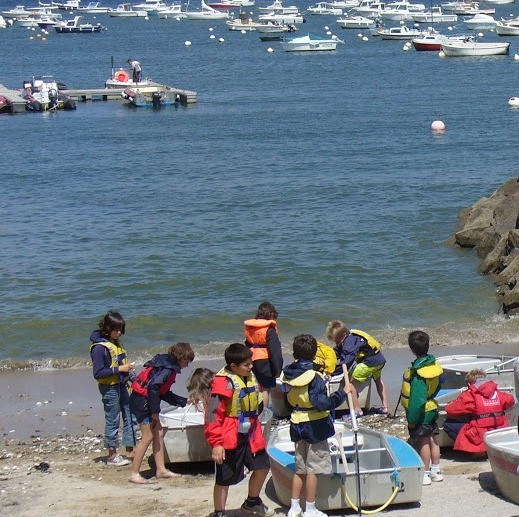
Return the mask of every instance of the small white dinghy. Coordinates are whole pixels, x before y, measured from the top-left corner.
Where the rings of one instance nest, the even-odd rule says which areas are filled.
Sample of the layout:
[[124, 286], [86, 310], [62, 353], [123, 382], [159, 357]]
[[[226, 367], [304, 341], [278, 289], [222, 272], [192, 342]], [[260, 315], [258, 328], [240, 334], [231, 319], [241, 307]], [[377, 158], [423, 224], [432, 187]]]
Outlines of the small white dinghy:
[[519, 466], [519, 436], [517, 427], [508, 427], [506, 428], [490, 431], [485, 434], [484, 439], [487, 449], [487, 453], [498, 489], [505, 498], [519, 505], [519, 474], [518, 470]]
[[[411, 446], [401, 439], [371, 429], [359, 428], [357, 441], [361, 484], [361, 507], [382, 506], [390, 500], [390, 504], [413, 503], [421, 499], [424, 465], [419, 455]], [[357, 489], [356, 458], [354, 436], [349, 423], [336, 420], [335, 425], [336, 435], [328, 440], [332, 462], [332, 475], [319, 475], [319, 488], [316, 499], [316, 507], [323, 511], [353, 507], [358, 504]], [[289, 507], [291, 503], [291, 482], [295, 470], [294, 443], [290, 440], [289, 424], [282, 424], [272, 429], [267, 449], [270, 458], [272, 478], [278, 500], [284, 505]]]
[[501, 390], [509, 390], [514, 387], [514, 371], [513, 367], [516, 358], [512, 356], [482, 355], [451, 355], [445, 356], [437, 357], [437, 361], [444, 370], [444, 380], [441, 388], [447, 389], [460, 388], [466, 387], [465, 377], [468, 372], [474, 369], [483, 369], [487, 377], [495, 382]]
[[[188, 404], [185, 408], [176, 407], [172, 407], [160, 413], [160, 421], [162, 426], [168, 428], [164, 434], [165, 457], [166, 463], [199, 462], [208, 461], [212, 461], [211, 455], [212, 451], [206, 440], [204, 433], [204, 413], [192, 404]], [[272, 417], [272, 413], [269, 409], [265, 409], [261, 415], [262, 429], [267, 440], [270, 432], [270, 422]]]
[[[286, 396], [282, 389], [282, 383], [278, 378], [276, 387], [271, 390], [271, 395], [270, 397], [273, 413], [276, 418], [288, 418], [291, 413], [291, 409], [286, 400]], [[368, 410], [370, 409], [371, 396], [371, 378], [363, 383], [358, 383], [357, 386], [358, 398], [361, 408]], [[327, 384], [328, 395], [344, 387], [343, 374], [333, 376]], [[336, 411], [341, 411], [349, 409], [347, 398], [342, 405], [336, 408]]]

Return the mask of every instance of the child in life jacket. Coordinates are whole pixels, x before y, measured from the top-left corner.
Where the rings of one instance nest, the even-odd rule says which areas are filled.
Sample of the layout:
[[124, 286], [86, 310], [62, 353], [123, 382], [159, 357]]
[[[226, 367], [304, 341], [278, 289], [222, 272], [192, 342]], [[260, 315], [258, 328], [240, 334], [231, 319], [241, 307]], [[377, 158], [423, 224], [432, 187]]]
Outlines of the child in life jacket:
[[431, 482], [440, 482], [444, 479], [440, 469], [440, 449], [437, 439], [439, 432], [437, 421], [439, 413], [439, 405], [434, 398], [441, 388], [443, 370], [433, 355], [429, 354], [429, 335], [422, 331], [412, 331], [408, 337], [408, 344], [416, 358], [404, 374], [401, 391], [401, 400], [406, 413], [410, 438], [417, 441], [419, 453], [425, 467], [423, 485], [431, 485]]
[[268, 408], [270, 393], [271, 389], [276, 387], [276, 380], [280, 375], [283, 365], [282, 347], [277, 332], [277, 322], [278, 312], [274, 306], [268, 302], [263, 302], [258, 307], [255, 318], [244, 321], [245, 345], [252, 350], [253, 370], [254, 374], [263, 392], [263, 398], [264, 406]]
[[138, 484], [146, 484], [151, 482], [142, 477], [139, 472], [144, 457], [149, 446], [153, 441], [153, 454], [155, 462], [157, 478], [171, 478], [181, 476], [165, 468], [163, 435], [164, 431], [159, 419], [160, 407], [161, 400], [165, 400], [168, 404], [184, 407], [188, 400], [169, 391], [177, 375], [193, 361], [194, 353], [189, 343], [178, 343], [170, 347], [167, 354], [160, 354], [156, 355], [144, 365], [144, 370], [132, 381], [132, 393], [130, 397], [130, 407], [140, 426], [142, 437], [135, 449], [133, 464], [129, 481]]
[[372, 377], [383, 406], [377, 410], [381, 414], [388, 414], [388, 404], [386, 388], [381, 376], [386, 360], [381, 351], [380, 343], [368, 333], [357, 330], [348, 330], [345, 324], [337, 319], [328, 323], [326, 333], [329, 340], [335, 343], [335, 352], [337, 356], [337, 367], [334, 375], [342, 374], [342, 364], [346, 365], [349, 371], [354, 366], [350, 374], [352, 389], [352, 400], [357, 418], [363, 417], [363, 413], [358, 400], [358, 393], [357, 389], [359, 384], [365, 382]]
[[99, 328], [93, 331], [90, 336], [90, 353], [93, 365], [93, 376], [97, 380], [103, 403], [105, 415], [105, 422], [104, 445], [108, 450], [107, 465], [116, 467], [130, 464], [130, 460], [118, 454], [117, 450], [119, 445], [119, 427], [121, 416], [123, 420], [123, 426], [122, 445], [126, 447], [127, 457], [132, 457], [135, 444], [135, 422], [130, 411], [129, 398], [127, 383], [129, 374], [134, 368], [133, 364], [129, 363], [121, 339], [125, 332], [125, 321], [119, 312], [109, 311], [99, 323]]
[[212, 449], [212, 459], [216, 462], [214, 490], [213, 494], [215, 510], [211, 517], [225, 517], [225, 510], [229, 486], [239, 483], [245, 476], [244, 467], [252, 472], [248, 487], [248, 496], [240, 508], [250, 514], [268, 516], [275, 514], [262, 501], [259, 495], [270, 468], [269, 458], [265, 449], [266, 445], [261, 426], [260, 415], [263, 409], [263, 398], [252, 370], [253, 366], [251, 349], [240, 343], [232, 343], [225, 351], [226, 366], [216, 373], [212, 384], [211, 395], [206, 413], [204, 430], [207, 441]]
[[292, 483], [291, 507], [287, 517], [303, 517], [303, 512], [300, 505], [300, 495], [304, 485], [306, 501], [305, 517], [326, 517], [326, 514], [314, 507], [317, 490], [318, 474], [331, 475], [332, 465], [329, 451], [328, 438], [335, 434], [331, 411], [342, 404], [346, 398], [347, 391], [346, 387], [328, 396], [324, 375], [314, 370], [314, 362], [317, 351], [317, 342], [313, 336], [306, 334], [295, 337], [293, 344], [293, 355], [295, 362], [284, 368], [281, 378], [288, 402], [292, 408], [290, 430], [291, 439], [295, 442], [295, 472]]
[[485, 433], [490, 430], [507, 427], [508, 423], [504, 411], [514, 405], [515, 401], [513, 395], [500, 391], [494, 381], [487, 379], [484, 371], [480, 369], [470, 370], [466, 376], [466, 381], [468, 385], [468, 389], [460, 394], [455, 400], [448, 403], [445, 409], [448, 417], [444, 424], [444, 430], [455, 441], [452, 449], [480, 455], [486, 453], [486, 446], [483, 439]]
[[212, 382], [214, 378], [215, 372], [207, 368], [201, 367], [195, 370], [192, 375], [187, 386], [188, 394], [188, 402], [195, 405], [197, 410], [205, 413], [205, 411], [208, 406], [211, 390]]

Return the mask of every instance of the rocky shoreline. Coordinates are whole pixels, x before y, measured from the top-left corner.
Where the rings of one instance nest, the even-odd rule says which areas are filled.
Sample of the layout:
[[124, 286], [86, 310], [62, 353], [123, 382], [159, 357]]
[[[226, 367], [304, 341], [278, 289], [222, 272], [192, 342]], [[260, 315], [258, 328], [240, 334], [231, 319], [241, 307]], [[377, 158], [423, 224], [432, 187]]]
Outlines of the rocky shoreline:
[[465, 248], [474, 248], [482, 260], [479, 270], [483, 275], [490, 275], [494, 283], [498, 288], [503, 313], [510, 315], [519, 314], [519, 177], [510, 180], [497, 189], [490, 197], [484, 197], [469, 207], [460, 212], [461, 227], [454, 235], [453, 239], [455, 244]]

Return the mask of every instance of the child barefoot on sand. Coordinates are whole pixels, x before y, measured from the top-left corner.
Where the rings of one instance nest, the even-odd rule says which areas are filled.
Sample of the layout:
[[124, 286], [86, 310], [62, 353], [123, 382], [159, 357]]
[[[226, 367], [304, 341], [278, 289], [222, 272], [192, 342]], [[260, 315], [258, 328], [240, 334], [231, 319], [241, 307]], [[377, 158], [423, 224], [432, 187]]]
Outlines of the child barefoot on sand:
[[178, 374], [194, 359], [194, 353], [189, 343], [178, 343], [170, 347], [168, 354], [158, 354], [145, 364], [145, 369], [132, 381], [132, 393], [130, 397], [130, 407], [140, 425], [142, 437], [136, 448], [129, 482], [140, 484], [146, 484], [151, 482], [142, 477], [139, 472], [144, 456], [149, 446], [153, 441], [153, 454], [155, 462], [157, 478], [170, 478], [181, 476], [165, 468], [163, 436], [164, 430], [159, 420], [160, 406], [160, 401], [164, 400], [170, 404], [184, 407], [187, 402], [186, 398], [173, 394], [170, 389]]
[[122, 466], [127, 465], [131, 462], [118, 454], [117, 449], [119, 445], [119, 427], [121, 415], [123, 419], [123, 431], [122, 442], [129, 456], [133, 455], [133, 450], [135, 443], [135, 423], [130, 411], [128, 390], [126, 385], [129, 372], [134, 368], [133, 364], [129, 364], [120, 338], [125, 332], [125, 321], [119, 312], [109, 311], [99, 323], [99, 328], [91, 333], [90, 339], [92, 343], [90, 350], [93, 366], [93, 376], [98, 382], [98, 387], [101, 394], [105, 413], [105, 424], [104, 445], [108, 449], [107, 466]]

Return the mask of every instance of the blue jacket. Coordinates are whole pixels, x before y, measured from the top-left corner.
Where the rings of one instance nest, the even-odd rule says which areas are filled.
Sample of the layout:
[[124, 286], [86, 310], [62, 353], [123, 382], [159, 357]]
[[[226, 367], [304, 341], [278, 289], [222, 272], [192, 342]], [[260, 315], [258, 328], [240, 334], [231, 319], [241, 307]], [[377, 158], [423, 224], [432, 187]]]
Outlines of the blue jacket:
[[[335, 434], [333, 422], [333, 410], [344, 402], [347, 396], [342, 389], [335, 392], [328, 396], [325, 382], [318, 374], [310, 383], [308, 387], [310, 401], [315, 409], [319, 411], [331, 410], [332, 412], [329, 416], [318, 420], [296, 424], [291, 423], [290, 432], [292, 441], [296, 442], [302, 440], [308, 443], [317, 443], [327, 439]], [[283, 369], [284, 375], [290, 380], [302, 375], [305, 371], [314, 369], [314, 364], [311, 360], [301, 359], [289, 365]]]
[[[111, 367], [112, 360], [108, 350], [105, 346], [97, 345], [92, 348], [91, 353], [90, 353], [93, 365], [93, 375], [96, 380], [103, 378], [110, 377], [113, 375], [118, 373], [118, 366], [113, 369]], [[99, 329], [95, 329], [90, 336], [90, 341], [93, 343], [100, 343], [109, 341], [106, 338], [102, 337]], [[125, 382], [129, 375], [120, 373], [120, 382]]]
[[[343, 373], [341, 365], [345, 364], [349, 370], [354, 362], [357, 355], [363, 347], [367, 346], [367, 342], [363, 337], [349, 333], [341, 345], [336, 345], [334, 349], [337, 356], [337, 366], [334, 375], [339, 375]], [[371, 367], [385, 364], [386, 360], [382, 352], [377, 352], [379, 353], [366, 358], [362, 361], [364, 365]]]

